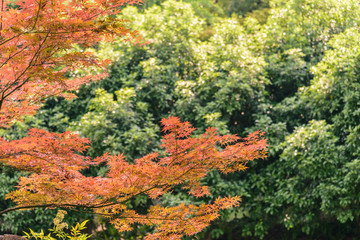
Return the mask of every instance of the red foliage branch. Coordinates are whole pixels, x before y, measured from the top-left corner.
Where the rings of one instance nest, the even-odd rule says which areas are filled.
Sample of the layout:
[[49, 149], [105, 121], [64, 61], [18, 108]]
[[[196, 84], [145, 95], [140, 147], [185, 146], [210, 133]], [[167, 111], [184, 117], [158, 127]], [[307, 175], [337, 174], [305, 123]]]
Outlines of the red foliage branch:
[[[140, 37], [136, 31], [132, 31], [126, 27], [126, 20], [114, 17], [120, 10], [123, 5], [139, 3], [141, 0], [72, 0], [66, 1], [44, 0], [25, 0], [19, 1], [1, 0], [0, 21], [0, 127], [8, 127], [14, 119], [18, 119], [25, 114], [34, 114], [40, 103], [47, 95], [60, 95], [66, 97], [74, 97], [67, 91], [72, 90], [89, 81], [98, 79], [106, 75], [102, 72], [94, 76], [90, 69], [95, 66], [99, 69], [105, 69], [109, 62], [97, 59], [89, 52], [80, 50], [74, 51], [74, 43], [84, 48], [91, 46], [101, 41], [110, 41], [116, 36], [120, 36], [129, 41], [140, 42]], [[88, 74], [71, 79], [67, 78], [66, 73], [78, 68], [89, 69]]]
[[[265, 157], [266, 140], [261, 138], [262, 133], [257, 132], [244, 139], [231, 135], [220, 136], [214, 128], [208, 128], [205, 133], [197, 137], [191, 137], [191, 133], [194, 129], [188, 122], [182, 123], [175, 117], [162, 120], [163, 130], [167, 133], [163, 138], [162, 146], [166, 152], [166, 156], [159, 157], [159, 153], [152, 153], [136, 160], [134, 164], [128, 163], [122, 155], [112, 156], [106, 155], [94, 160], [76, 154], [88, 148], [88, 141], [70, 133], [56, 134], [38, 130], [32, 130], [27, 137], [17, 141], [7, 142], [7, 148], [0, 151], [0, 158], [5, 159], [6, 164], [32, 172], [31, 176], [21, 178], [18, 189], [6, 196], [18, 204], [19, 208], [26, 208], [38, 205], [51, 207], [76, 208], [80, 207], [92, 210], [109, 218], [112, 223], [121, 231], [130, 230], [133, 223], [157, 225], [157, 234], [149, 235], [149, 239], [163, 238], [168, 239], [176, 239], [183, 235], [191, 235], [200, 231], [208, 225], [210, 221], [218, 217], [218, 210], [238, 205], [240, 197], [233, 197], [218, 199], [213, 203], [198, 206], [181, 204], [175, 207], [163, 207], [159, 205], [151, 207], [147, 214], [141, 215], [127, 208], [126, 204], [139, 194], [145, 194], [154, 199], [159, 197], [168, 192], [176, 185], [180, 185], [194, 196], [199, 197], [209, 194], [208, 187], [201, 185], [200, 180], [210, 171], [215, 169], [225, 173], [244, 170], [248, 161]], [[87, 177], [81, 174], [80, 170], [100, 162], [105, 162], [110, 167], [105, 177]], [[2, 140], [2, 147], [6, 141]]]

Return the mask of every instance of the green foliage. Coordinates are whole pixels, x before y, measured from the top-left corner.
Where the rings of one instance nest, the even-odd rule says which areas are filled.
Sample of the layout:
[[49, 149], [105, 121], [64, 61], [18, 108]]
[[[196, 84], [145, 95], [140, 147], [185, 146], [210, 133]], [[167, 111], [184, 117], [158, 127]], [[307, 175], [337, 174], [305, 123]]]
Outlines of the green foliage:
[[359, 11], [360, 4], [357, 0], [341, 1], [329, 0], [325, 1], [317, 0], [293, 0], [289, 1], [281, 0], [274, 0], [270, 2], [272, 10], [264, 30], [268, 42], [265, 46], [266, 50], [273, 52], [283, 51], [296, 48], [302, 49], [302, 52], [306, 55], [306, 60], [312, 63], [316, 63], [322, 58], [323, 54], [328, 48], [327, 44], [332, 35], [342, 32], [346, 29], [356, 26], [359, 22]]
[[285, 98], [291, 96], [297, 91], [299, 87], [305, 86], [309, 84], [309, 76], [306, 62], [303, 59], [305, 55], [304, 54], [301, 49], [290, 49], [281, 54], [273, 54], [269, 56], [267, 60], [268, 62], [267, 68], [268, 76], [272, 84], [269, 86], [270, 98], [273, 101], [279, 102]]
[[215, 2], [220, 5], [219, 6], [223, 8], [229, 17], [233, 14], [237, 14], [241, 16], [245, 15], [245, 14], [255, 10], [258, 10], [262, 8], [267, 8], [269, 5], [269, 0], [215, 0]]
[[66, 233], [63, 229], [68, 229], [68, 224], [63, 222], [64, 216], [67, 212], [63, 210], [59, 210], [56, 216], [53, 221], [54, 225], [54, 229], [50, 229], [48, 230], [54, 234], [49, 233], [47, 236], [42, 229], [39, 233], [34, 232], [31, 228], [30, 230], [30, 234], [26, 232], [24, 232], [26, 238], [30, 239], [43, 240], [56, 240], [56, 238], [52, 237], [52, 234], [56, 236], [58, 240], [63, 240], [67, 239], [74, 240], [85, 240], [91, 237], [87, 234], [82, 234], [81, 231], [87, 228], [85, 226], [88, 221], [89, 220], [86, 220], [81, 223], [76, 223], [76, 225], [70, 228], [70, 234]]
[[357, 174], [355, 173], [359, 163], [359, 150], [358, 146], [359, 138], [359, 102], [360, 98], [359, 91], [360, 84], [358, 75], [359, 63], [359, 45], [360, 35], [357, 29], [352, 28], [333, 38], [330, 42], [332, 50], [327, 51], [323, 60], [317, 66], [312, 69], [315, 77], [310, 86], [302, 92], [302, 101], [311, 107], [313, 116], [320, 119], [326, 119], [334, 125], [333, 131], [339, 139], [341, 150], [336, 150], [346, 158], [337, 168], [337, 174], [333, 176], [332, 182], [324, 186], [323, 191], [327, 193], [321, 209], [330, 213], [342, 223], [356, 222], [360, 213], [356, 203], [359, 201], [358, 190], [359, 183]]
[[286, 1], [280, 0], [274, 0], [270, 2], [271, 8], [269, 18], [261, 31], [265, 42], [263, 49], [268, 63], [267, 70], [270, 79], [272, 83], [268, 89], [271, 95], [272, 100], [278, 102], [293, 95], [300, 87], [309, 85], [310, 81], [313, 77], [310, 68], [319, 62], [324, 55], [325, 51], [331, 47], [328, 43], [333, 36], [359, 24], [360, 17], [359, 13], [360, 5], [358, 1], [352, 0], [347, 1], [297, 0]]
[[[237, 129], [236, 132], [240, 132], [253, 121], [251, 115], [256, 109], [268, 82], [264, 75], [264, 69], [265, 63], [262, 57], [256, 55], [253, 51], [254, 47], [251, 40], [245, 41], [246, 33], [236, 19], [222, 20], [212, 26], [214, 35], [203, 43], [201, 39], [202, 33], [206, 28], [204, 20], [196, 16], [190, 4], [168, 1], [163, 4], [162, 8], [155, 6], [140, 13], [134, 8], [127, 8], [123, 10], [124, 17], [131, 19], [134, 23], [136, 28], [142, 31], [144, 35], [151, 43], [141, 48], [124, 46], [118, 42], [112, 45], [101, 45], [97, 53], [101, 56], [106, 56], [110, 54], [119, 61], [111, 69], [109, 78], [101, 83], [112, 93], [121, 88], [133, 88], [134, 94], [133, 101], [147, 106], [145, 111], [153, 113], [155, 122], [168, 115], [176, 115], [185, 120], [192, 120], [200, 130], [210, 126], [215, 126], [225, 133], [229, 131], [225, 125], [230, 125]], [[93, 116], [98, 113], [94, 111], [88, 114]]]
[[124, 88], [115, 92], [115, 95], [108, 93], [103, 89], [97, 89], [95, 98], [90, 101], [89, 108], [89, 112], [82, 116], [80, 122], [73, 122], [70, 129], [74, 131], [78, 131], [83, 135], [89, 138], [92, 142], [92, 147], [88, 154], [94, 157], [102, 155], [106, 152], [113, 154], [123, 152], [128, 159], [132, 160], [145, 154], [159, 145], [159, 127], [153, 123], [152, 115], [147, 113], [148, 104], [141, 102], [132, 102], [136, 92], [131, 88]]
[[[276, 184], [278, 191], [275, 192], [273, 203], [283, 207], [284, 224], [286, 228], [297, 228], [308, 234], [312, 232], [314, 233], [319, 225], [313, 223], [323, 221], [332, 217], [323, 214], [327, 212], [322, 204], [328, 193], [324, 188], [339, 174], [338, 170], [345, 160], [342, 154], [342, 147], [337, 145], [338, 139], [332, 131], [332, 127], [326, 124], [325, 121], [311, 121], [308, 125], [296, 129], [294, 133], [288, 136], [282, 145], [284, 149], [276, 165], [280, 166], [278, 175], [283, 176], [286, 180]], [[321, 209], [325, 211], [320, 214]]]

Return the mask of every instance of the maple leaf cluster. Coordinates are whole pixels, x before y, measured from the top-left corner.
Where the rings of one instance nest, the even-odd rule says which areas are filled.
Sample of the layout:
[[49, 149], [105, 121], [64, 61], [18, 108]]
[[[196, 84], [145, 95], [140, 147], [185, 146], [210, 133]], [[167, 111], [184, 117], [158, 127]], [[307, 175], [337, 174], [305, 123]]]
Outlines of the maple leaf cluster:
[[[19, 140], [8, 142], [2, 139], [1, 146], [7, 146], [0, 151], [0, 156], [5, 164], [34, 173], [27, 177], [22, 177], [16, 190], [6, 196], [18, 204], [17, 208], [31, 208], [38, 205], [45, 207], [55, 207], [77, 209], [90, 209], [94, 212], [109, 218], [116, 228], [121, 231], [131, 230], [132, 224], [137, 223], [157, 226], [157, 232], [146, 237], [150, 239], [177, 239], [184, 235], [193, 235], [205, 228], [210, 222], [219, 216], [217, 211], [238, 205], [240, 197], [232, 197], [217, 199], [214, 203], [204, 204], [199, 206], [182, 204], [174, 207], [152, 206], [146, 214], [139, 214], [135, 211], [127, 208], [126, 204], [136, 196], [145, 195], [155, 199], [172, 190], [174, 186], [180, 186], [190, 194], [199, 198], [209, 193], [208, 186], [202, 186], [200, 180], [210, 171], [215, 169], [225, 173], [244, 170], [248, 161], [265, 157], [266, 140], [262, 138], [262, 133], [256, 132], [243, 139], [233, 135], [220, 136], [214, 128], [208, 128], [206, 132], [197, 137], [190, 137], [194, 128], [187, 122], [181, 122], [176, 116], [162, 120], [164, 134], [162, 146], [165, 150], [165, 155], [161, 157], [159, 153], [151, 153], [137, 160], [132, 164], [126, 161], [122, 154], [111, 156], [107, 154], [96, 159], [90, 159], [77, 153], [88, 149], [89, 141], [74, 134], [67, 132], [61, 134], [51, 133], [36, 129], [31, 130], [28, 137]], [[79, 170], [104, 161], [109, 169], [105, 177], [86, 177]]]
[[[68, 91], [78, 88], [81, 84], [101, 78], [107, 74], [103, 71], [109, 63], [109, 61], [96, 59], [92, 53], [82, 49], [93, 45], [101, 41], [110, 41], [116, 36], [121, 36], [126, 40], [140, 43], [141, 38], [136, 31], [132, 31], [125, 26], [127, 21], [113, 16], [119, 13], [122, 6], [126, 4], [138, 4], [140, 0], [80, 0], [59, 1], [51, 0], [25, 0], [21, 1], [1, 0], [0, 35], [0, 127], [9, 126], [14, 119], [18, 119], [25, 114], [34, 114], [40, 103], [47, 96], [53, 95], [68, 97], [75, 97]], [[98, 74], [94, 75], [90, 69], [87, 74], [69, 79], [66, 74], [78, 68], [89, 69], [95, 66], [98, 68]], [[73, 51], [74, 44], [81, 46], [80, 50]]]
[[[256, 132], [243, 139], [233, 135], [220, 136], [214, 128], [208, 128], [205, 133], [197, 137], [190, 136], [194, 129], [188, 122], [181, 122], [176, 116], [162, 120], [164, 135], [161, 147], [165, 149], [165, 154], [152, 153], [136, 160], [134, 164], [128, 163], [121, 154], [114, 156], [106, 154], [95, 159], [80, 155], [89, 148], [90, 141], [70, 132], [60, 133], [51, 133], [38, 129], [32, 129], [23, 139], [10, 141], [0, 138], [0, 162], [14, 168], [28, 172], [30, 175], [21, 178], [16, 190], [8, 194], [7, 198], [17, 203], [16, 207], [0, 211], [0, 215], [10, 211], [40, 207], [63, 208], [79, 211], [85, 210], [105, 216], [121, 231], [129, 230], [136, 223], [156, 226], [156, 232], [146, 237], [150, 239], [178, 239], [184, 235], [193, 235], [205, 228], [211, 221], [218, 217], [219, 210], [238, 205], [240, 197], [225, 197], [208, 204], [167, 207], [157, 205], [150, 207], [146, 214], [140, 214], [128, 208], [127, 203], [139, 195], [146, 195], [153, 199], [157, 199], [177, 186], [181, 187], [193, 196], [200, 197], [210, 193], [208, 187], [201, 185], [201, 180], [211, 169], [227, 173], [244, 170], [248, 161], [265, 157], [266, 142], [260, 132]], [[124, 4], [140, 3], [138, 0], [70, 0], [66, 1], [44, 0], [26, 0], [14, 2], [9, 0], [1, 0], [0, 33], [0, 128], [8, 127], [16, 120], [27, 114], [34, 114], [44, 99], [49, 96], [75, 97], [70, 93], [88, 81], [99, 79], [107, 74], [103, 71], [88, 71], [80, 76], [68, 78], [68, 73], [78, 68], [86, 69], [94, 67], [105, 70], [110, 61], [101, 61], [84, 49], [101, 41], [110, 41], [118, 36], [130, 41], [137, 42], [142, 41], [137, 32], [126, 29], [126, 21], [114, 17]], [[105, 177], [90, 177], [82, 174], [82, 170], [102, 162], [108, 166], [108, 171]], [[81, 47], [74, 49], [74, 43]]]

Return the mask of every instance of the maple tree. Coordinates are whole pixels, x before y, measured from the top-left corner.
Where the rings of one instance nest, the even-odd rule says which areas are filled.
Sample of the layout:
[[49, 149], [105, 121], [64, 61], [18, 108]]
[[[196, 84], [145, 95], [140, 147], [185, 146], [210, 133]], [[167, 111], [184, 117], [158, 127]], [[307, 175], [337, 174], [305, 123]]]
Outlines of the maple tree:
[[[18, 140], [8, 141], [0, 137], [0, 161], [4, 164], [32, 174], [21, 178], [17, 189], [6, 196], [18, 206], [0, 211], [0, 215], [14, 210], [37, 208], [64, 208], [79, 211], [90, 211], [108, 218], [121, 231], [130, 230], [133, 223], [156, 225], [157, 231], [147, 237], [151, 239], [165, 238], [176, 239], [184, 235], [192, 235], [200, 231], [218, 216], [219, 210], [235, 206], [239, 203], [240, 197], [229, 197], [219, 198], [215, 202], [196, 206], [180, 204], [174, 207], [152, 206], [145, 215], [128, 208], [126, 204], [135, 197], [144, 194], [155, 199], [179, 185], [190, 194], [199, 197], [209, 194], [208, 186], [201, 186], [201, 179], [210, 171], [215, 169], [225, 173], [244, 170], [248, 161], [265, 157], [266, 141], [260, 132], [256, 132], [243, 139], [233, 135], [220, 136], [214, 128], [208, 128], [205, 133], [197, 137], [190, 137], [194, 129], [188, 122], [181, 122], [176, 116], [162, 120], [164, 134], [162, 146], [166, 154], [152, 153], [136, 160], [134, 164], [128, 163], [122, 155], [111, 156], [107, 154], [94, 159], [80, 155], [90, 147], [90, 141], [70, 132], [60, 133], [51, 133], [38, 129], [31, 129], [27, 137]], [[88, 81], [99, 79], [107, 74], [103, 71], [110, 62], [98, 59], [84, 49], [100, 41], [110, 41], [118, 35], [129, 41], [137, 42], [142, 41], [137, 32], [126, 28], [126, 21], [114, 17], [120, 10], [122, 5], [139, 3], [135, 0], [74, 0], [64, 1], [42, 0], [37, 1], [29, 0], [14, 3], [10, 1], [2, 0], [0, 23], [0, 127], [8, 127], [16, 120], [27, 114], [34, 114], [44, 99], [48, 96], [75, 97], [71, 92]], [[104, 162], [108, 165], [109, 169], [105, 177], [91, 177], [83, 175], [81, 171], [89, 167]], [[68, 78], [68, 74], [78, 68], [86, 69], [81, 75]], [[81, 47], [73, 49], [75, 43]]]

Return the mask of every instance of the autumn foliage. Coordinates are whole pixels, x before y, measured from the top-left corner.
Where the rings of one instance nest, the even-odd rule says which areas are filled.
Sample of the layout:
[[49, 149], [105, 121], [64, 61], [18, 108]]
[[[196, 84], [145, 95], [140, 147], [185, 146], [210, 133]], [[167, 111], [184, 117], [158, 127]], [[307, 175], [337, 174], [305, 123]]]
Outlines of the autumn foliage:
[[[88, 147], [88, 141], [68, 132], [61, 134], [49, 133], [42, 130], [34, 129], [24, 139], [8, 142], [3, 139], [1, 143], [2, 149], [0, 155], [4, 163], [10, 166], [32, 172], [31, 176], [21, 178], [18, 188], [7, 196], [18, 204], [17, 209], [23, 209], [37, 207], [55, 207], [75, 209], [90, 209], [95, 213], [108, 217], [113, 224], [121, 231], [130, 230], [133, 223], [156, 225], [158, 231], [148, 238], [176, 238], [182, 235], [191, 235], [200, 231], [218, 216], [218, 210], [238, 205], [240, 197], [227, 197], [217, 200], [213, 203], [198, 206], [190, 205], [181, 205], [174, 207], [163, 207], [159, 205], [152, 206], [147, 214], [141, 215], [126, 207], [126, 203], [136, 196], [143, 194], [155, 199], [168, 192], [176, 185], [180, 185], [192, 195], [199, 197], [209, 194], [207, 186], [202, 186], [200, 181], [208, 171], [216, 169], [224, 173], [244, 170], [248, 161], [265, 156], [266, 140], [261, 139], [261, 133], [256, 132], [243, 139], [233, 135], [220, 136], [214, 128], [207, 129], [205, 133], [197, 137], [189, 136], [194, 129], [188, 122], [180, 122], [178, 118], [172, 117], [161, 121], [165, 134], [162, 145], [166, 153], [162, 156], [158, 153], [152, 153], [136, 160], [134, 164], [128, 163], [121, 154], [114, 156], [105, 155], [93, 160], [77, 154]], [[80, 170], [103, 161], [110, 167], [105, 177], [87, 177], [81, 174]]]
[[[122, 155], [111, 156], [107, 154], [95, 159], [80, 155], [89, 148], [90, 141], [70, 132], [60, 133], [50, 133], [40, 129], [31, 129], [27, 136], [19, 140], [9, 141], [0, 138], [0, 162], [9, 166], [32, 174], [22, 177], [16, 190], [6, 196], [18, 204], [14, 208], [2, 210], [0, 214], [20, 209], [29, 209], [38, 207], [63, 208], [79, 211], [87, 211], [107, 217], [119, 231], [130, 230], [134, 223], [154, 225], [157, 230], [148, 239], [176, 239], [184, 235], [193, 235], [205, 228], [213, 219], [217, 218], [219, 210], [238, 205], [240, 197], [221, 197], [214, 202], [197, 206], [182, 204], [174, 207], [152, 206], [145, 215], [128, 208], [126, 204], [138, 195], [146, 195], [155, 200], [176, 186], [180, 186], [191, 195], [201, 197], [209, 193], [208, 187], [201, 185], [200, 181], [210, 170], [220, 170], [223, 174], [244, 170], [248, 161], [265, 157], [266, 142], [258, 131], [243, 139], [233, 135], [220, 136], [214, 128], [208, 128], [205, 133], [197, 137], [190, 136], [194, 129], [188, 122], [181, 122], [176, 116], [162, 120], [164, 136], [162, 146], [164, 153], [151, 153], [129, 164]], [[70, 91], [91, 80], [101, 78], [105, 73], [96, 71], [97, 75], [93, 75], [92, 67], [105, 69], [108, 61], [100, 61], [88, 52], [73, 49], [75, 43], [84, 48], [100, 41], [109, 41], [118, 35], [132, 41], [140, 41], [137, 33], [126, 28], [123, 20], [113, 17], [124, 3], [130, 4], [139, 2], [134, 0], [83, 0], [79, 1], [27, 0], [14, 3], [3, 0], [2, 5], [0, 31], [0, 127], [10, 127], [12, 122], [26, 114], [34, 114], [43, 99], [51, 95], [73, 97]], [[100, 163], [107, 164], [108, 171], [105, 177], [90, 177], [82, 174], [82, 170]], [[68, 78], [67, 74], [80, 67], [89, 70], [87, 74]]]
[[[25, 114], [33, 114], [38, 107], [38, 103], [50, 95], [55, 95], [69, 97], [74, 97], [68, 90], [72, 90], [89, 81], [103, 77], [104, 73], [98, 72], [96, 77], [93, 73], [92, 68], [104, 69], [109, 62], [97, 60], [89, 51], [72, 51], [75, 43], [84, 49], [101, 41], [108, 41], [119, 35], [130, 41], [139, 42], [140, 38], [137, 32], [126, 29], [126, 21], [114, 17], [123, 5], [139, 3], [139, 0], [76, 0], [66, 1], [44, 0], [27, 0], [21, 1], [1, 0], [0, 33], [0, 110], [0, 127], [6, 127], [14, 120]], [[78, 68], [89, 70], [82, 75], [69, 79], [65, 74]]]

